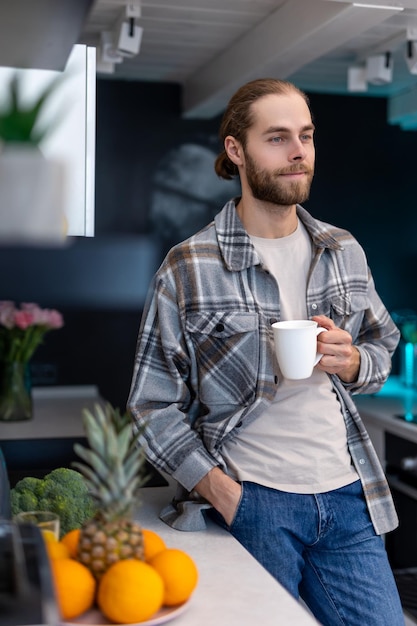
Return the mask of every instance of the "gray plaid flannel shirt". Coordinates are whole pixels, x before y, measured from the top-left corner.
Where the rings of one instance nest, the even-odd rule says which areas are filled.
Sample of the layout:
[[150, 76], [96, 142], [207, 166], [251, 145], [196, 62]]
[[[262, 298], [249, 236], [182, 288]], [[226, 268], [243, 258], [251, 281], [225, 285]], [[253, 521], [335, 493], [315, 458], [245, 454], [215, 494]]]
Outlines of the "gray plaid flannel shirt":
[[[280, 318], [279, 289], [276, 280], [263, 266], [235, 210], [235, 201], [231, 200], [206, 228], [171, 249], [155, 276], [145, 305], [140, 328], [131, 389], [128, 403], [151, 463], [173, 477], [179, 484], [177, 497], [160, 516], [174, 527], [191, 530], [205, 528], [203, 509], [210, 506], [192, 490], [198, 481], [215, 466], [225, 469], [219, 450], [222, 443], [259, 416], [272, 401], [280, 381], [273, 343], [271, 324]], [[351, 384], [342, 383], [337, 376], [331, 375], [332, 383], [340, 401], [346, 425], [349, 451], [362, 482], [372, 521], [378, 535], [392, 530], [398, 522], [385, 476], [351, 396], [355, 393], [373, 393], [379, 390], [389, 375], [392, 355], [399, 341], [399, 332], [376, 292], [363, 250], [350, 233], [315, 219], [299, 205], [297, 211], [313, 242], [314, 254], [309, 274], [306, 301], [308, 316], [324, 314], [350, 333], [362, 357], [358, 380]]]

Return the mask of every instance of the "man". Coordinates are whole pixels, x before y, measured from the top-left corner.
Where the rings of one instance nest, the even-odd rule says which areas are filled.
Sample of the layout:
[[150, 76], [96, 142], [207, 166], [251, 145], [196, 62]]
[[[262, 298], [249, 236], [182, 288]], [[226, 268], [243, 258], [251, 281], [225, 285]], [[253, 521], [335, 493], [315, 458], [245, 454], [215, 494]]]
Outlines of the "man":
[[[222, 178], [240, 177], [242, 196], [229, 202], [207, 227], [170, 251], [157, 274], [142, 319], [129, 405], [135, 420], [146, 428], [142, 438], [151, 462], [174, 477], [181, 487], [175, 502], [162, 513], [162, 518], [178, 529], [200, 529], [203, 509], [233, 534], [295, 597], [301, 596], [322, 625], [397, 626], [404, 623], [399, 598], [380, 535], [394, 529], [398, 521], [383, 472], [350, 394], [376, 392], [387, 378], [400, 335], [375, 290], [363, 250], [350, 233], [312, 218], [299, 204], [307, 200], [314, 171], [314, 126], [306, 96], [289, 82], [263, 78], [246, 84], [233, 96], [225, 112], [219, 133], [225, 145], [214, 166]], [[283, 379], [275, 357], [271, 324], [278, 319], [313, 319], [328, 331], [318, 335], [318, 351], [324, 355], [308, 380], [294, 381]]]

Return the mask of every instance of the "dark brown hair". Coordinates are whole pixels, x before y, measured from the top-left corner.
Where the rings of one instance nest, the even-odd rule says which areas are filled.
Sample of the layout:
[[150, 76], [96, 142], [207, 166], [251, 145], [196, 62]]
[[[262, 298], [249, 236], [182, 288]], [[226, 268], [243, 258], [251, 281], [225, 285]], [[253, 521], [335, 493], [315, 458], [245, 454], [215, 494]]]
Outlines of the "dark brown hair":
[[[273, 94], [282, 95], [287, 95], [291, 93], [296, 93], [302, 97], [309, 107], [309, 101], [307, 95], [290, 82], [272, 78], [255, 79], [240, 87], [230, 100], [223, 116], [219, 132], [220, 139], [223, 145], [226, 137], [230, 135], [240, 142], [244, 148], [246, 144], [247, 131], [253, 123], [252, 104], [262, 97]], [[219, 177], [229, 180], [238, 175], [238, 168], [228, 157], [224, 148], [215, 161], [215, 171]]]

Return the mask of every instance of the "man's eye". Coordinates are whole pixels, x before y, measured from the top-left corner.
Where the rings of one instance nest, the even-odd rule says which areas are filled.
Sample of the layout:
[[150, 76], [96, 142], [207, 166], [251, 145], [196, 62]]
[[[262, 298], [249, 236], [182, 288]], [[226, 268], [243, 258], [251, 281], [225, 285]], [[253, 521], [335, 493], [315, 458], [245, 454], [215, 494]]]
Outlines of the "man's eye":
[[312, 135], [310, 134], [304, 134], [301, 136], [301, 140], [306, 142], [307, 141], [311, 141], [312, 139]]
[[271, 140], [272, 143], [281, 143], [282, 141], [282, 137], [276, 136], [278, 137], [272, 137]]

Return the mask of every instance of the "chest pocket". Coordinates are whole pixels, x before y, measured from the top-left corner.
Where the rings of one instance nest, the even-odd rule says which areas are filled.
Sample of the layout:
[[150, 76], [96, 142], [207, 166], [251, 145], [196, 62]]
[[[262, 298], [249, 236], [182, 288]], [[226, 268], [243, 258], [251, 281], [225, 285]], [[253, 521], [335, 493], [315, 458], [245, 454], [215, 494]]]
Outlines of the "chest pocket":
[[327, 315], [335, 322], [336, 326], [349, 332], [355, 338], [360, 328], [364, 313], [369, 307], [368, 297], [364, 294], [350, 293], [339, 297], [333, 298], [328, 304], [328, 311]]
[[222, 404], [246, 405], [254, 400], [258, 376], [259, 358], [259, 322], [257, 314], [235, 312], [231, 313], [218, 311], [191, 314], [186, 320], [186, 328], [192, 341], [196, 360], [198, 379], [198, 392], [200, 401], [208, 406]]

